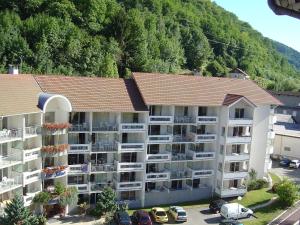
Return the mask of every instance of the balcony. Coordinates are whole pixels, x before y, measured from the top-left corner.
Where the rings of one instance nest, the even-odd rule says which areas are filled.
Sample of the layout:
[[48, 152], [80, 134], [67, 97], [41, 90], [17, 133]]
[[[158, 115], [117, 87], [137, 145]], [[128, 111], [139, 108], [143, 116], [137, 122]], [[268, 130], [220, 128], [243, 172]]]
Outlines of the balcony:
[[39, 193], [41, 191], [35, 191], [37, 192], [33, 192], [27, 193], [27, 194], [23, 196], [24, 206], [26, 207], [30, 206], [33, 200], [35, 195]]
[[12, 176], [12, 178], [3, 177], [1, 182], [0, 183], [0, 194], [13, 190], [22, 186], [22, 177], [19, 175], [14, 175], [16, 176]]
[[110, 182], [91, 182], [89, 183], [90, 191], [93, 192], [99, 192], [103, 191], [104, 188], [109, 187], [114, 188], [114, 185]]
[[174, 136], [170, 135], [149, 135], [148, 138], [148, 143], [153, 143], [157, 144], [164, 143], [168, 143], [172, 142], [172, 137]]
[[72, 153], [76, 154], [79, 153], [77, 154], [84, 153], [90, 153], [90, 144], [70, 144], [69, 147], [68, 153]]
[[171, 171], [171, 175], [170, 179], [176, 180], [183, 179], [191, 178], [191, 173], [187, 170], [177, 170], [175, 171]]
[[212, 142], [216, 140], [216, 134], [195, 134], [195, 142], [203, 143], [206, 142]]
[[23, 163], [30, 161], [35, 160], [39, 158], [40, 158], [40, 148], [32, 148], [34, 149], [23, 150]]
[[191, 151], [192, 150], [188, 151], [188, 155], [191, 160], [208, 160], [215, 159], [215, 152], [199, 152]]
[[93, 129], [92, 127], [93, 132], [116, 132], [118, 131], [118, 127], [117, 123], [111, 123], [107, 122], [101, 123], [94, 122], [93, 125]]
[[75, 124], [71, 124], [73, 125], [69, 128], [69, 132], [88, 132], [90, 131], [90, 127], [88, 123], [77, 123]]
[[92, 145], [92, 152], [107, 152], [105, 153], [112, 152], [117, 152], [118, 150], [118, 143], [116, 142], [98, 142]]
[[43, 169], [42, 178], [45, 179], [52, 179], [66, 176], [68, 172], [68, 166], [57, 166], [53, 167], [45, 167], [47, 168]]
[[26, 138], [31, 137], [37, 136], [37, 135], [41, 134], [41, 127], [39, 126], [32, 126], [28, 127], [25, 127], [25, 136]]
[[146, 174], [146, 182], [164, 181], [166, 181], [170, 180], [170, 172], [154, 172], [156, 173], [151, 172]]
[[160, 154], [147, 154], [146, 158], [147, 162], [166, 162], [171, 160], [171, 153], [162, 153]]
[[252, 126], [253, 122], [253, 119], [249, 118], [229, 118], [228, 122], [228, 126]]
[[12, 166], [19, 164], [23, 163], [22, 162], [22, 158], [21, 160], [22, 154], [19, 150], [19, 152], [14, 154], [4, 156], [0, 155], [0, 169]]
[[192, 135], [180, 136], [182, 135], [174, 135], [173, 138], [173, 142], [185, 143], [188, 142], [194, 142], [194, 139]]
[[223, 175], [223, 179], [242, 179], [248, 176], [248, 171], [246, 170], [242, 170], [242, 169], [238, 171], [224, 171]]
[[88, 193], [89, 191], [89, 185], [87, 184], [68, 184], [68, 187], [75, 187], [77, 190], [79, 194]]
[[175, 161], [183, 161], [188, 160], [188, 158], [186, 154], [182, 153], [172, 153], [172, 159], [170, 160]]
[[227, 142], [225, 143], [230, 144], [250, 144], [251, 142], [251, 136], [246, 136], [247, 135], [243, 136], [228, 136], [227, 138]]
[[179, 124], [188, 124], [195, 123], [195, 119], [194, 117], [186, 116], [174, 116], [174, 123]]
[[149, 124], [171, 124], [175, 121], [173, 121], [173, 116], [149, 116]]
[[37, 181], [40, 180], [41, 176], [41, 170], [39, 169], [35, 169], [37, 170], [34, 170], [30, 172], [23, 172], [23, 186]]
[[211, 169], [191, 169], [192, 175], [192, 179], [202, 178], [206, 177], [210, 177], [210, 176], [214, 175], [214, 171]]
[[22, 136], [22, 129], [18, 128], [19, 129], [6, 129], [0, 130], [0, 143], [1, 143], [17, 140], [21, 140]]
[[138, 181], [133, 181], [129, 182], [118, 182], [116, 183], [116, 187], [117, 191], [128, 191], [141, 190], [142, 188], [142, 182]]
[[143, 171], [144, 169], [144, 163], [138, 162], [118, 162], [117, 167], [117, 171], [120, 172], [128, 172]]
[[275, 132], [273, 131], [269, 131], [268, 134], [268, 139], [274, 139], [275, 137]]
[[67, 123], [44, 123], [43, 126], [43, 134], [46, 135], [60, 135], [67, 134], [68, 128], [69, 130], [72, 126], [71, 124]]
[[116, 171], [116, 167], [115, 165], [111, 163], [112, 164], [91, 164], [91, 173], [99, 173], [114, 172]]
[[118, 151], [121, 152], [140, 152], [144, 151], [145, 147], [144, 143], [118, 143]]
[[225, 155], [225, 161], [245, 161], [250, 159], [250, 155], [247, 153], [232, 153], [230, 154], [231, 153]]
[[140, 132], [145, 132], [146, 130], [146, 124], [142, 123], [121, 123], [120, 126], [120, 131], [123, 132], [129, 133], [133, 132], [131, 133]]
[[197, 119], [197, 124], [217, 124], [218, 122], [218, 117], [214, 116], [198, 116]]
[[66, 155], [67, 153], [68, 148], [69, 150], [69, 145], [67, 144], [57, 144], [59, 145], [54, 145], [42, 146], [41, 151], [43, 154], [44, 155], [48, 156], [49, 157], [53, 157]]
[[247, 190], [246, 188], [241, 186], [242, 187], [238, 187], [224, 188], [220, 190], [221, 189], [216, 189], [217, 193], [223, 198], [229, 197], [242, 196], [245, 194], [246, 194]]
[[76, 174], [89, 173], [90, 169], [89, 168], [89, 164], [78, 164], [74, 165], [69, 165], [69, 174]]

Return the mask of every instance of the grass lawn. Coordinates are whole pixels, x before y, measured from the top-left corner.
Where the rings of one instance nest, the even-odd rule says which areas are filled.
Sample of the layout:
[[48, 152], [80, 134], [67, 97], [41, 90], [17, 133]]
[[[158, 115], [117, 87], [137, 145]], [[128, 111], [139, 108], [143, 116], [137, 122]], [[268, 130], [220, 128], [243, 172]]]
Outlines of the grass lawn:
[[271, 176], [273, 183], [273, 184], [278, 183], [281, 181], [280, 177], [273, 173], [269, 173], [270, 177]]

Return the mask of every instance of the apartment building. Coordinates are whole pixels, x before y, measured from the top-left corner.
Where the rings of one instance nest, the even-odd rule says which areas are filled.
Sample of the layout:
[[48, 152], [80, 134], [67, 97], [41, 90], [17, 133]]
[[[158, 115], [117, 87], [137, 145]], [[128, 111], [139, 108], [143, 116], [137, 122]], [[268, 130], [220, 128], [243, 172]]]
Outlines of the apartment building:
[[158, 204], [169, 204], [206, 198], [216, 195], [224, 198], [246, 194], [246, 181], [249, 169], [254, 168], [260, 177], [265, 176], [270, 165], [269, 150], [272, 146], [272, 128], [274, 107], [281, 103], [249, 80], [222, 78], [215, 78], [159, 74], [135, 73], [132, 79], [120, 79], [54, 76], [0, 75], [0, 161], [0, 202], [4, 202], [17, 193], [23, 194], [26, 206], [30, 204], [35, 194], [42, 190], [52, 191], [56, 181], [77, 188], [80, 200], [95, 204], [97, 194], [108, 186], [116, 190], [119, 201], [126, 201], [130, 207], [148, 206]]

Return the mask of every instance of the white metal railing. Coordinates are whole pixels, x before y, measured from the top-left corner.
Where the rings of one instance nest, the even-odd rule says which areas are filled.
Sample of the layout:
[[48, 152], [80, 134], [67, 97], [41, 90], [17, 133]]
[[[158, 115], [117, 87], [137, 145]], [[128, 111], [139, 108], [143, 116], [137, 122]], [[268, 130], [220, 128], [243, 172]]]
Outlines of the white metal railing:
[[248, 170], [244, 169], [241, 169], [237, 171], [233, 171], [227, 170], [225, 168], [223, 175], [223, 179], [240, 179], [244, 178], [248, 176]]
[[154, 173], [150, 172], [152, 173], [147, 173], [146, 176], [146, 181], [162, 181], [169, 180], [170, 178], [170, 172], [159, 172], [155, 173], [157, 172]]
[[149, 116], [149, 123], [154, 124], [164, 124], [173, 123], [174, 119], [173, 121], [173, 116]]
[[189, 134], [185, 135], [187, 136], [177, 135], [173, 135], [173, 142], [194, 142], [194, 138], [193, 135]]
[[91, 164], [91, 172], [112, 172], [116, 171], [116, 166], [112, 163], [107, 163], [105, 164]]
[[247, 126], [251, 126], [253, 123], [253, 119], [251, 118], [229, 118], [228, 125], [234, 125]]
[[118, 151], [125, 152], [140, 151], [144, 151], [145, 147], [144, 143], [118, 143]]
[[23, 161], [26, 162], [38, 159], [40, 156], [40, 148], [36, 148], [28, 150], [23, 150]]
[[116, 186], [117, 188], [117, 190], [135, 190], [139, 189], [138, 190], [142, 188], [142, 182], [138, 181], [133, 181], [131, 182], [117, 182]]
[[146, 159], [148, 161], [154, 162], [165, 161], [170, 161], [171, 159], [171, 153], [162, 153], [160, 154], [147, 154]]
[[22, 138], [22, 130], [21, 128], [17, 128], [15, 129], [6, 129], [0, 130], [0, 141], [5, 141], [13, 139]]
[[89, 164], [77, 164], [75, 165], [69, 165], [69, 172], [70, 174], [75, 173], [88, 173], [90, 171], [89, 166]]
[[226, 153], [225, 157], [225, 161], [236, 161], [236, 160], [240, 161], [249, 160], [250, 158], [250, 154], [248, 153]]
[[215, 157], [215, 152], [193, 152], [193, 159], [214, 159]]
[[96, 123], [98, 122], [93, 122], [93, 125], [92, 130], [95, 131], [118, 131], [118, 127], [117, 123], [104, 122]]
[[120, 171], [130, 171], [143, 170], [144, 168], [144, 163], [138, 162], [118, 162], [117, 166], [117, 170]]
[[250, 135], [248, 136], [228, 136], [227, 139], [227, 143], [232, 144], [230, 143], [234, 144], [232, 143], [239, 144], [246, 144], [251, 142], [251, 137]]
[[195, 118], [190, 116], [174, 116], [174, 123], [195, 123]]
[[170, 135], [149, 135], [148, 138], [148, 142], [151, 143], [167, 143], [172, 142], [172, 137], [174, 136]]
[[94, 144], [92, 144], [92, 152], [110, 152], [117, 151], [118, 149], [118, 143], [115, 141], [109, 141], [111, 142], [106, 141], [108, 142], [98, 142]]
[[88, 132], [90, 130], [89, 127], [89, 123], [73, 123], [71, 127], [69, 128], [69, 132]]
[[86, 152], [90, 152], [90, 144], [70, 144], [69, 147], [69, 153], [77, 153]]
[[202, 124], [214, 124], [218, 123], [218, 117], [214, 116], [198, 116], [197, 119], [197, 123]]
[[120, 130], [126, 132], [137, 132], [142, 131], [142, 132], [146, 130], [146, 125], [143, 123], [121, 123], [120, 126]]
[[0, 194], [18, 187], [21, 185], [22, 185], [22, 177], [19, 175], [14, 175], [14, 176], [10, 178], [4, 177], [3, 177], [1, 182], [0, 180]]
[[26, 185], [33, 182], [38, 181], [41, 177], [41, 170], [39, 169], [37, 170], [36, 170], [29, 172], [23, 172], [23, 185]]
[[21, 151], [19, 151], [14, 154], [6, 155], [5, 156], [1, 155], [0, 156], [0, 168], [3, 167], [16, 164], [21, 163], [22, 163], [22, 155]]
[[210, 169], [191, 169], [192, 171], [192, 178], [196, 178], [207, 177], [214, 175], [214, 171]]
[[191, 178], [191, 174], [189, 170], [174, 170], [172, 171], [171, 172], [171, 177], [169, 178], [174, 179], [178, 179]]
[[198, 142], [208, 142], [215, 141], [216, 139], [216, 134], [196, 134], [195, 137], [195, 141]]

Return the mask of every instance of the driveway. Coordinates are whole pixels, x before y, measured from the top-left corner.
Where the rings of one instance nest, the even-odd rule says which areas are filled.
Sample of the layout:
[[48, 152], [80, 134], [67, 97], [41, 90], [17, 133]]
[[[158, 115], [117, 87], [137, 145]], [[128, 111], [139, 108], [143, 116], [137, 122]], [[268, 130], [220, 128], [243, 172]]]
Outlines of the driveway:
[[279, 165], [279, 161], [277, 161], [273, 160], [272, 165], [272, 170], [271, 168], [270, 172], [274, 173], [279, 176], [282, 177], [287, 177], [295, 182], [295, 183], [300, 184], [300, 168], [298, 169], [293, 169], [286, 167], [282, 167]]

